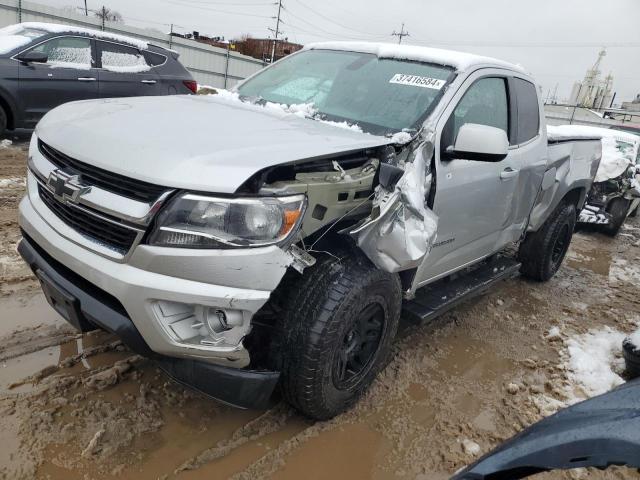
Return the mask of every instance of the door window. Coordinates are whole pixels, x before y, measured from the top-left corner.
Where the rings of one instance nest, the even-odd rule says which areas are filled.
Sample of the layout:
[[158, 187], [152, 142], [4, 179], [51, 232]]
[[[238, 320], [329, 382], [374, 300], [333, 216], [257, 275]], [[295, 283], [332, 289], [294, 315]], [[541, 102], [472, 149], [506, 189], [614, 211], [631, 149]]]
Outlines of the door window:
[[518, 123], [516, 143], [519, 144], [525, 143], [538, 135], [540, 122], [539, 113], [538, 98], [535, 85], [527, 81], [517, 78], [513, 78], [513, 84], [517, 100], [518, 114]]
[[140, 51], [135, 48], [113, 43], [100, 42], [100, 59], [102, 68], [115, 72], [128, 73], [132, 73], [148, 71], [150, 68], [146, 61], [144, 56]]
[[446, 124], [442, 136], [442, 148], [446, 149], [449, 145], [454, 145], [459, 131], [463, 124], [470, 123], [484, 125], [499, 128], [509, 134], [508, 98], [505, 78], [484, 78], [475, 82], [466, 92]]
[[81, 69], [90, 69], [92, 65], [91, 46], [91, 40], [87, 38], [75, 37], [59, 37], [43, 43], [35, 47], [31, 51], [45, 54], [49, 57], [47, 63], [51, 66]]

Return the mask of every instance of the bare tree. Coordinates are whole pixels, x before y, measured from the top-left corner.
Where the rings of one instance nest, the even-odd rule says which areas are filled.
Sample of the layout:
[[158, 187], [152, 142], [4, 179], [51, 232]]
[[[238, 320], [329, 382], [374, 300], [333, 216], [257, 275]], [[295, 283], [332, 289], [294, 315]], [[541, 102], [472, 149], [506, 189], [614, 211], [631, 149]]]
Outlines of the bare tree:
[[101, 9], [97, 10], [95, 13], [96, 16], [104, 21], [114, 22], [119, 23], [123, 23], [123, 16], [118, 12], [114, 10], [108, 8], [102, 5]]

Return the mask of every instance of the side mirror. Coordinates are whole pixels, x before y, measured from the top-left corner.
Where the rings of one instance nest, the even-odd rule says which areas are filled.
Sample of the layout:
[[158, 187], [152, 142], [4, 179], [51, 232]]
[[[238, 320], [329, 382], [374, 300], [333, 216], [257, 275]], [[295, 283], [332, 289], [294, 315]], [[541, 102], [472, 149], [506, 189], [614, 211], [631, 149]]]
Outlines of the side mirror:
[[43, 53], [33, 51], [29, 51], [20, 55], [15, 58], [24, 63], [46, 63], [48, 60], [48, 55]]
[[454, 146], [449, 146], [446, 150], [447, 156], [452, 159], [462, 159], [489, 162], [498, 162], [504, 159], [508, 154], [509, 143], [507, 135], [504, 130], [494, 127], [477, 124], [468, 123], [463, 125], [460, 129]]

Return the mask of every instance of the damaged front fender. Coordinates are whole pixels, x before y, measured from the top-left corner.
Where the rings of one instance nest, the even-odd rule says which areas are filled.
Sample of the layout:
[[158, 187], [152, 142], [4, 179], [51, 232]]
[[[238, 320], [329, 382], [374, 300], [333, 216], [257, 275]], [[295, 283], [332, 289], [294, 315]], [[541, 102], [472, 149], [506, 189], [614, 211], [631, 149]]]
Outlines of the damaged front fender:
[[404, 173], [394, 185], [377, 185], [371, 214], [348, 232], [356, 241], [358, 246], [378, 268], [393, 273], [417, 267], [424, 261], [436, 239], [437, 233], [438, 218], [427, 204], [432, 181], [432, 176], [429, 165], [433, 154], [433, 142], [429, 139], [423, 139], [417, 148], [412, 151], [407, 160], [396, 166], [403, 168]]

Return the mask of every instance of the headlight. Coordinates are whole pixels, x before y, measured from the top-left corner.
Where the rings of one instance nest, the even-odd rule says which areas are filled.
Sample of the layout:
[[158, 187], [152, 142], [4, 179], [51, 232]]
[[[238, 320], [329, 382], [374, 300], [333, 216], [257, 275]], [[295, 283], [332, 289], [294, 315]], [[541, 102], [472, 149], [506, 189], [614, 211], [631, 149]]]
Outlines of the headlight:
[[227, 199], [191, 194], [183, 194], [175, 199], [159, 214], [155, 229], [149, 239], [149, 244], [173, 247], [196, 248], [229, 248], [262, 246], [282, 242], [296, 230], [302, 218], [305, 205], [305, 195], [275, 197]]

